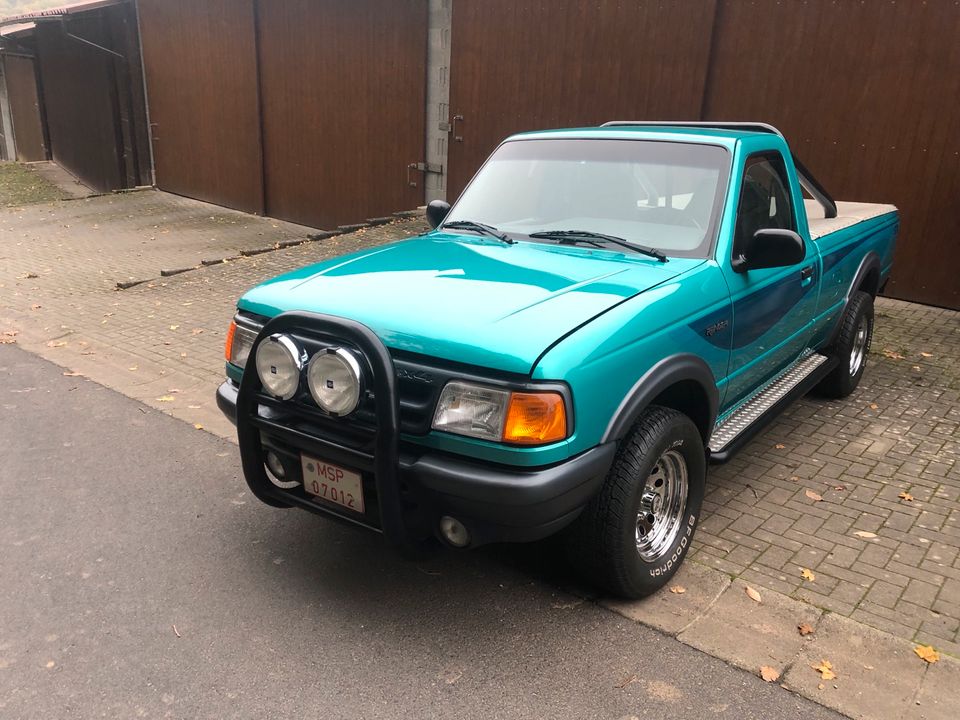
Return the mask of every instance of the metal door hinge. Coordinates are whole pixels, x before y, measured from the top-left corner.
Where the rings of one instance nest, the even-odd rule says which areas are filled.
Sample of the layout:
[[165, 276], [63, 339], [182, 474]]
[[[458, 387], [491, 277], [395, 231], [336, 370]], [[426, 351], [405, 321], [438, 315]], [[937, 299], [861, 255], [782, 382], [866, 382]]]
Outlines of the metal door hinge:
[[412, 163], [407, 166], [407, 180], [410, 187], [417, 187], [417, 182], [412, 180], [411, 173], [414, 171], [425, 173], [443, 174], [443, 166], [439, 164], [422, 162], [417, 163]]

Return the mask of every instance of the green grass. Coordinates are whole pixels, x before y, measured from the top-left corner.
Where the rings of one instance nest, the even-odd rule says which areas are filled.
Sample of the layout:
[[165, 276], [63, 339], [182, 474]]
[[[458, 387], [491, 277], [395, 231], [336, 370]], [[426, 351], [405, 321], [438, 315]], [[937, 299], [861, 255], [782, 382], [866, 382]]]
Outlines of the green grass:
[[10, 162], [2, 162], [0, 166], [0, 207], [11, 207], [29, 204], [47, 202], [63, 199], [64, 195], [58, 188], [41, 177], [30, 167], [22, 164]]

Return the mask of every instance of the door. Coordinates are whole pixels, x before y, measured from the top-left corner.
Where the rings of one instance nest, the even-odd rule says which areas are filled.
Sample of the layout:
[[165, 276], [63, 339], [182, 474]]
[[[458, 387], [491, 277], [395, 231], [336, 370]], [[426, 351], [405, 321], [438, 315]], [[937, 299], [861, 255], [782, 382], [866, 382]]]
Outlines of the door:
[[425, 161], [424, 121], [426, 84], [427, 0], [286, 0], [282, 2], [261, 0], [258, 4], [258, 38], [262, 100], [264, 177], [267, 215], [307, 225], [327, 229], [422, 206], [424, 194], [422, 175], [407, 170], [410, 164]]
[[768, 228], [799, 230], [793, 199], [800, 194], [792, 192], [783, 156], [777, 150], [749, 155], [745, 163], [736, 218], [732, 255], [723, 265], [733, 303], [733, 328], [730, 376], [724, 404], [728, 408], [799, 357], [808, 346], [818, 300], [820, 274], [815, 243], [806, 241], [806, 256], [802, 263], [787, 267], [734, 271], [730, 261], [740, 255], [745, 241], [759, 229]]
[[39, 102], [34, 58], [17, 55], [4, 55], [7, 89], [11, 113], [17, 160], [24, 162], [42, 161], [47, 159], [47, 151], [44, 140], [44, 133]]
[[157, 184], [163, 190], [253, 213], [263, 213], [263, 191], [254, 4], [252, 0], [139, 0], [141, 35]]

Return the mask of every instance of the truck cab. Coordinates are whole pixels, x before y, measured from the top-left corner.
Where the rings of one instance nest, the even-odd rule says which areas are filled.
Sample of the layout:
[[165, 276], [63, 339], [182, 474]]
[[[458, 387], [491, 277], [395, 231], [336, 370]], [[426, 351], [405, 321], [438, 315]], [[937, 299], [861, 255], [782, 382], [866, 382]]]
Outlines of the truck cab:
[[683, 560], [699, 520], [708, 462], [723, 462], [794, 399], [813, 389], [841, 398], [855, 389], [866, 364], [873, 324], [872, 302], [891, 270], [898, 215], [894, 206], [836, 202], [792, 154], [782, 134], [766, 124], [629, 123], [518, 134], [500, 144], [453, 206], [437, 201], [426, 208], [432, 231], [414, 238], [300, 269], [253, 288], [240, 299], [227, 344], [227, 379], [218, 391], [218, 404], [237, 425], [245, 477], [255, 495], [272, 506], [294, 506], [377, 531], [399, 546], [431, 535], [456, 548], [564, 534], [572, 561], [584, 575], [615, 594], [636, 598], [662, 588]]

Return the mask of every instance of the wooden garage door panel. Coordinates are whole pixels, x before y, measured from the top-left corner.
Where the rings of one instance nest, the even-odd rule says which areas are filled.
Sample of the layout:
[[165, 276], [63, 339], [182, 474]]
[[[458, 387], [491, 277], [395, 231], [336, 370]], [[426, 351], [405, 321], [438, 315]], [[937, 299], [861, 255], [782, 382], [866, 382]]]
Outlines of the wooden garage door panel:
[[289, 0], [285, 2], [261, 1], [258, 8], [266, 195], [268, 215], [317, 227], [330, 227], [421, 205], [423, 180], [413, 189], [407, 182], [407, 164], [424, 160], [424, 110], [427, 14], [427, 0]]
[[595, 124], [614, 119], [697, 119], [700, 113], [715, 5], [714, 0], [635, 1], [605, 0], [458, 0], [452, 6], [451, 114], [464, 116], [455, 133], [463, 137], [463, 143], [450, 138], [448, 196], [453, 200], [492, 149], [508, 134], [531, 129]]
[[45, 160], [46, 156], [37, 89], [34, 60], [26, 57], [7, 55], [4, 58], [7, 90], [10, 103], [17, 159], [21, 161], [29, 162]]
[[155, 161], [158, 187], [172, 192], [255, 213], [264, 212], [257, 79], [255, 22], [253, 0], [139, 0], [144, 66], [147, 82], [150, 117], [153, 128]]
[[754, 118], [772, 122], [782, 129], [801, 158], [837, 199], [895, 203], [901, 210], [902, 224], [892, 278], [886, 292], [896, 297], [960, 309], [960, 286], [956, 269], [960, 264], [960, 203], [960, 142], [956, 130], [960, 125], [960, 6], [953, 3], [838, 3], [828, 0], [771, 4], [760, 14], [749, 0], [723, 0], [719, 14], [705, 108], [708, 119]]

